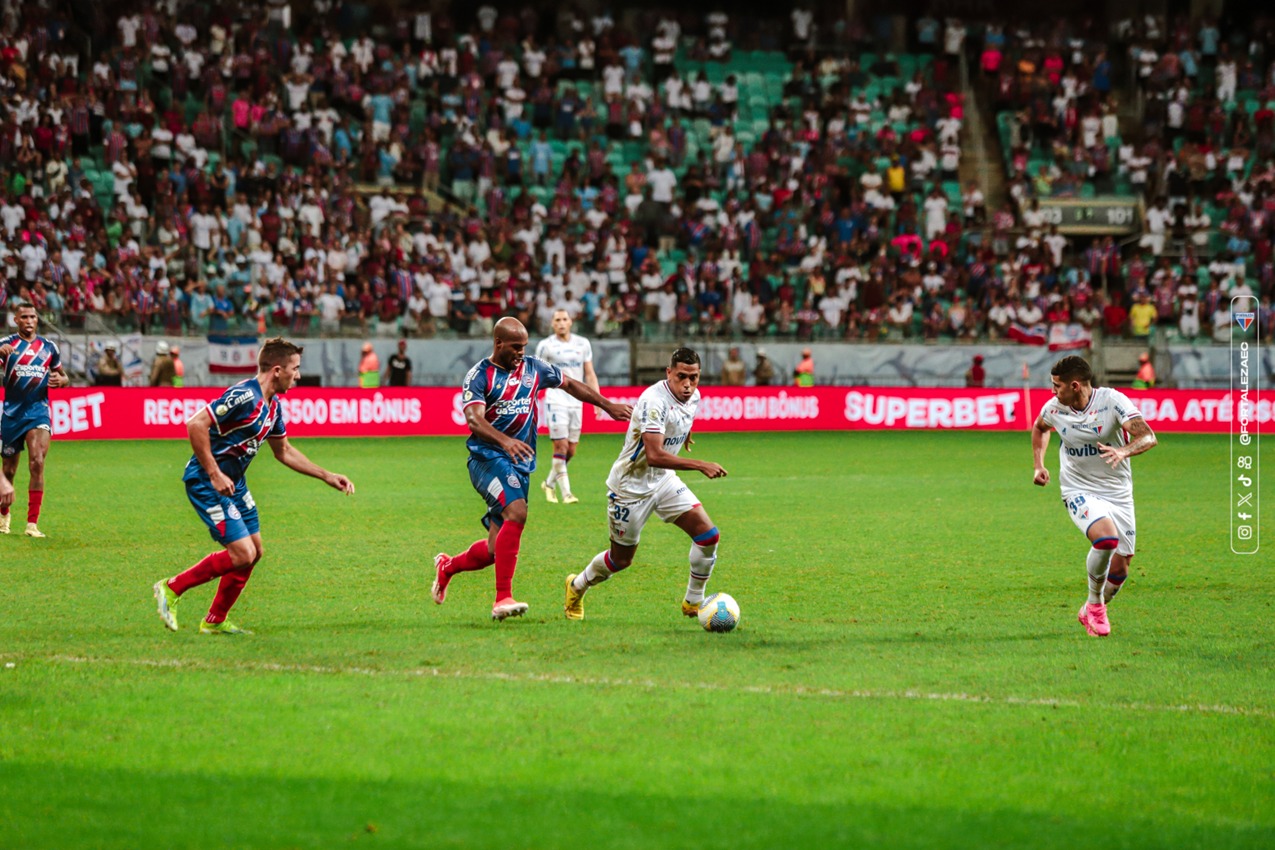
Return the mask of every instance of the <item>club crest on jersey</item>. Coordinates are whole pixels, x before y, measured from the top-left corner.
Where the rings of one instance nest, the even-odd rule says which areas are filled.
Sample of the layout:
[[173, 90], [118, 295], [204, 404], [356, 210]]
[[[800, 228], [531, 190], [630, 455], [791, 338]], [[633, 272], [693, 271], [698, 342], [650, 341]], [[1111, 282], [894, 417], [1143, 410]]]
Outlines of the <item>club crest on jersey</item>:
[[528, 373], [522, 379], [522, 385], [529, 388], [533, 385], [534, 381], [534, 374]]
[[233, 520], [240, 520], [242, 517], [237, 507], [232, 504], [227, 510], [226, 513], [229, 518]]
[[1255, 312], [1235, 312], [1234, 317], [1236, 322], [1243, 331], [1247, 332], [1255, 320]]
[[507, 477], [507, 481], [510, 487], [514, 488], [518, 488], [520, 483], [516, 475], [511, 472]]

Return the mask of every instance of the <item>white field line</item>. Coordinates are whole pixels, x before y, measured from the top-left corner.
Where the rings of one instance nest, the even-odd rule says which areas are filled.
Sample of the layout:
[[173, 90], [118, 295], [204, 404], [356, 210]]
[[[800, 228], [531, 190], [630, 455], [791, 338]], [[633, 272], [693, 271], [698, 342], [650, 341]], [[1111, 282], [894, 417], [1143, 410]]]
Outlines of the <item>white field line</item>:
[[1003, 696], [912, 690], [872, 690], [817, 688], [798, 685], [735, 685], [707, 682], [662, 682], [650, 679], [631, 679], [544, 673], [512, 673], [496, 671], [447, 670], [433, 667], [390, 670], [351, 666], [284, 664], [271, 662], [231, 661], [208, 662], [177, 659], [124, 659], [63, 655], [28, 655], [0, 653], [5, 668], [11, 669], [24, 662], [76, 665], [123, 666], [215, 672], [251, 672], [357, 676], [397, 679], [441, 678], [445, 679], [535, 683], [577, 686], [720, 692], [735, 694], [812, 697], [836, 700], [895, 700], [1059, 708], [1077, 708], [1164, 713], [1210, 714], [1268, 718], [1275, 717], [1275, 710], [1219, 704], [1194, 704], [1160, 705], [1148, 703], [1102, 703], [1063, 698]]

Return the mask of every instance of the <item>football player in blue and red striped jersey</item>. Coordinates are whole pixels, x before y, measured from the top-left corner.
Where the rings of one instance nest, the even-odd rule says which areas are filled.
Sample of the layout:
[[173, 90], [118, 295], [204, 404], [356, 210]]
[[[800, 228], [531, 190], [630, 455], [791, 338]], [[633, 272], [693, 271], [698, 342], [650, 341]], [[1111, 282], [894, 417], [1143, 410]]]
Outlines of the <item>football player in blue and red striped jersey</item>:
[[566, 376], [556, 367], [524, 355], [529, 335], [519, 320], [507, 316], [495, 323], [493, 353], [470, 369], [462, 385], [462, 402], [466, 421], [471, 431], [468, 466], [473, 487], [489, 506], [482, 520], [490, 535], [473, 543], [467, 551], [453, 557], [440, 552], [435, 558], [436, 574], [431, 593], [436, 604], [444, 603], [449, 581], [456, 573], [482, 569], [494, 564], [496, 592], [491, 616], [497, 620], [524, 614], [528, 606], [512, 597], [512, 582], [527, 514], [527, 496], [530, 477], [536, 465], [537, 394], [543, 388], [560, 388], [573, 397], [601, 408], [615, 420], [627, 420], [631, 414], [631, 406], [611, 402], [586, 384]]
[[200, 634], [247, 634], [226, 618], [238, 598], [263, 552], [256, 504], [246, 484], [245, 472], [264, 441], [268, 443], [277, 460], [293, 470], [319, 479], [343, 493], [352, 494], [355, 488], [346, 476], [333, 473], [313, 463], [289, 443], [279, 396], [288, 391], [299, 378], [302, 347], [278, 337], [265, 341], [258, 356], [259, 375], [235, 384], [186, 423], [193, 452], [183, 475], [188, 498], [215, 541], [224, 548], [209, 555], [177, 576], [156, 582], [153, 588], [159, 614], [168, 629], [177, 631], [176, 609], [181, 596], [189, 589], [220, 578], [219, 585], [206, 618], [199, 625]]
[[[27, 524], [25, 534], [40, 539], [47, 536], [37, 528], [45, 488], [44, 468], [51, 437], [51, 423], [48, 390], [67, 386], [70, 382], [62, 366], [58, 347], [50, 340], [36, 334], [39, 320], [36, 308], [28, 303], [16, 307], [15, 316], [18, 332], [0, 339], [0, 360], [3, 364], [4, 384], [3, 414], [0, 418], [0, 450], [4, 478], [13, 483], [21, 453], [26, 447], [30, 474]], [[0, 533], [8, 534], [10, 530], [10, 504], [0, 504]]]

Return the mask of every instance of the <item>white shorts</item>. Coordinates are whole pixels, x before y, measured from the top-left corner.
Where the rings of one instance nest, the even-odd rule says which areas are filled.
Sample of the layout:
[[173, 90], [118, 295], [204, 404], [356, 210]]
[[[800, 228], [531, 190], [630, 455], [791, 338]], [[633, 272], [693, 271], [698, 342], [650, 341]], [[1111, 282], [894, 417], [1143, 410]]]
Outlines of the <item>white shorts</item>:
[[1079, 493], [1062, 499], [1074, 524], [1087, 536], [1089, 528], [1098, 521], [1104, 518], [1110, 518], [1116, 526], [1118, 538], [1116, 553], [1130, 558], [1135, 552], [1136, 523], [1133, 501], [1116, 502], [1088, 493]]
[[582, 406], [572, 406], [561, 404], [548, 404], [545, 409], [549, 435], [552, 440], [560, 440], [565, 439], [572, 443], [579, 443], [582, 427]]
[[667, 476], [652, 494], [638, 498], [628, 497], [614, 493], [609, 494], [607, 507], [610, 538], [613, 542], [628, 546], [637, 546], [645, 523], [653, 512], [664, 522], [670, 522], [701, 504], [690, 489], [675, 474]]

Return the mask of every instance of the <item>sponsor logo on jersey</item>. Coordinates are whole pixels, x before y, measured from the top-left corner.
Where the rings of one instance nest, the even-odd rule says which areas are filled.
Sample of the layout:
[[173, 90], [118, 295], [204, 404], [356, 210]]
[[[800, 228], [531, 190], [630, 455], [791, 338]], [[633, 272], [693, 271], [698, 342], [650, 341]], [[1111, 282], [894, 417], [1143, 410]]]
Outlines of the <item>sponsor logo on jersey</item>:
[[1098, 456], [1100, 453], [1097, 447], [1092, 445], [1087, 445], [1079, 448], [1065, 447], [1066, 454], [1071, 457], [1091, 457]]
[[663, 445], [667, 448], [672, 448], [680, 445], [685, 440], [685, 435], [674, 437], [666, 437], [663, 442]]
[[523, 397], [510, 400], [495, 402], [493, 405], [498, 415], [505, 415], [514, 416], [526, 414], [530, 411], [534, 402], [530, 397]]
[[20, 364], [15, 367], [13, 373], [17, 378], [43, 378], [48, 370], [46, 366], [38, 365]]

